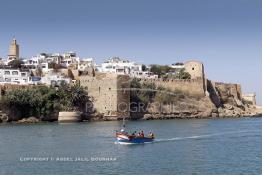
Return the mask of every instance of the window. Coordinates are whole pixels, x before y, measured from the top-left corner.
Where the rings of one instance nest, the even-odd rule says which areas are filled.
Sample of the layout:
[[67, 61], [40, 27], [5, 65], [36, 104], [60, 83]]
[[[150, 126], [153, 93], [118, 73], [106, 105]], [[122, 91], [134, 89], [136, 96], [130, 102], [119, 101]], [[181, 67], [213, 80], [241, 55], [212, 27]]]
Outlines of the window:
[[194, 67], [191, 69], [194, 70]]
[[21, 76], [26, 76], [26, 73], [21, 73]]
[[18, 71], [12, 71], [12, 75], [18, 75]]
[[5, 76], [6, 75], [10, 75], [10, 71], [4, 71]]

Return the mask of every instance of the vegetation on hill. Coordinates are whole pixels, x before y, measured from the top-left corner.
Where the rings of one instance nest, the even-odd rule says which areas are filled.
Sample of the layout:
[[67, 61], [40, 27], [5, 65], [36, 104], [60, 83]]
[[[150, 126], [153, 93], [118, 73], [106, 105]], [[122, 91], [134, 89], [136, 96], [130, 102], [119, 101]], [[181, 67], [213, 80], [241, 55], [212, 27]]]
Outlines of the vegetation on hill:
[[58, 88], [48, 87], [27, 88], [23, 89], [19, 89], [7, 90], [1, 100], [1, 107], [10, 114], [17, 119], [25, 118], [33, 116], [39, 118], [44, 118], [53, 115], [61, 110], [65, 110], [66, 111], [71, 110], [75, 111], [76, 110], [83, 110], [85, 106], [85, 103], [89, 101], [88, 93], [79, 85], [77, 84], [72, 86], [64, 85]]
[[[187, 72], [186, 72], [184, 68], [180, 69], [175, 69], [167, 65], [151, 65], [150, 71], [157, 75], [161, 78], [165, 78], [182, 79], [190, 79], [191, 77], [191, 75]], [[181, 63], [176, 63], [179, 64], [183, 64]]]
[[146, 109], [149, 104], [156, 102], [160, 104], [166, 104], [176, 102], [177, 100], [185, 98], [185, 94], [180, 91], [173, 91], [169, 89], [162, 86], [156, 87], [155, 83], [149, 82], [140, 82], [142, 81], [134, 77], [131, 82], [130, 86], [131, 86], [130, 98], [131, 110], [134, 111], [134, 109], [139, 109], [143, 108], [143, 112], [146, 112]]
[[163, 76], [163, 78], [167, 78], [180, 79], [191, 79], [191, 75], [187, 72], [186, 72], [184, 68], [181, 69], [174, 74], [167, 74]]
[[164, 76], [165, 75], [167, 74], [165, 73], [171, 72], [169, 71], [173, 69], [167, 65], [151, 65], [150, 71], [159, 76], [160, 77]]

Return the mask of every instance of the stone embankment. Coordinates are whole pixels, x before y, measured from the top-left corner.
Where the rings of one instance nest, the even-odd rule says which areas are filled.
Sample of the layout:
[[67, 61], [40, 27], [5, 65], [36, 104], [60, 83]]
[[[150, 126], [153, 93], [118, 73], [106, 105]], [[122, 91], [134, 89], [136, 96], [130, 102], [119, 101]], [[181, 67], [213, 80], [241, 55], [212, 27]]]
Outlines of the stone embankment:
[[81, 121], [81, 114], [83, 113], [79, 112], [75, 112], [61, 111], [63, 112], [59, 112], [58, 121], [59, 122], [77, 122]]

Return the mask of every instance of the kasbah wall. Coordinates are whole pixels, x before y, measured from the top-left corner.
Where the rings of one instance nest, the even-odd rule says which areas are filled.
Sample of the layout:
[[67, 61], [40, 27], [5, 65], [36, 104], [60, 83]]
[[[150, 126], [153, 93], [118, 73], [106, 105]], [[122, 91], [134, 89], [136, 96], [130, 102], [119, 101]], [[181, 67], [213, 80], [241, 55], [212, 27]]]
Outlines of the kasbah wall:
[[206, 83], [204, 71], [204, 67], [202, 63], [197, 61], [188, 61], [184, 63], [185, 67], [185, 71], [189, 73], [191, 75], [191, 79], [184, 79], [186, 80], [178, 79], [143, 79], [144, 82], [154, 82], [157, 86], [161, 86], [169, 89], [175, 91], [177, 90], [189, 95], [194, 96], [202, 97], [206, 96], [206, 92], [207, 88]]
[[130, 77], [126, 75], [121, 75], [101, 73], [97, 73], [94, 75], [85, 75], [79, 76], [79, 78], [81, 86], [86, 87], [87, 90], [89, 95], [91, 96], [91, 100], [93, 104], [93, 108], [94, 108], [96, 112], [100, 113], [106, 116], [129, 116], [130, 94], [129, 87], [130, 89]]
[[[90, 70], [88, 75], [83, 75], [79, 76], [77, 73], [72, 71], [73, 76], [74, 75], [75, 79], [80, 80], [81, 85], [87, 88], [89, 94], [92, 98], [93, 105], [95, 110], [99, 113], [101, 113], [107, 116], [129, 116], [130, 92], [128, 89], [130, 88], [130, 77], [126, 75], [118, 75], [106, 73], [98, 73]], [[190, 73], [191, 79], [187, 80], [169, 79], [141, 79], [142, 82], [154, 82], [156, 86], [160, 86], [168, 88], [171, 90], [177, 90], [193, 96], [204, 97], [209, 96], [214, 103], [215, 101], [217, 106], [220, 106], [224, 96], [233, 96], [235, 99], [242, 100], [241, 86], [237, 84], [226, 83], [210, 81], [205, 76], [203, 63], [196, 61], [186, 61], [185, 64], [185, 70]]]

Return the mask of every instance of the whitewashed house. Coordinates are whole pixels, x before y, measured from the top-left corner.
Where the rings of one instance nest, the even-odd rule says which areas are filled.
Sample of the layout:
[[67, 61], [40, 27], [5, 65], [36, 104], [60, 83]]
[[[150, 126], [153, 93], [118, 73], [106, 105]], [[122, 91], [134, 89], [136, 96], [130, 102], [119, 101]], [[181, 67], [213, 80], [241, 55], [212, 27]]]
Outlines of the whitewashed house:
[[93, 58], [86, 58], [79, 60], [78, 65], [78, 70], [81, 71], [87, 70], [88, 68], [93, 67], [95, 66]]
[[31, 77], [30, 72], [29, 70], [11, 69], [5, 68], [4, 69], [0, 69], [0, 83], [3, 84], [7, 83], [16, 84], [27, 84], [31, 81]]
[[159, 76], [149, 71], [135, 71], [133, 72], [132, 72], [130, 76], [132, 77], [139, 78], [144, 78], [153, 79], [157, 79], [158, 77]]
[[67, 83], [67, 84], [71, 83], [72, 80], [69, 78], [65, 77], [62, 75], [58, 73], [54, 74], [55, 73], [49, 73], [47, 74], [43, 77], [41, 79], [41, 83], [49, 86], [51, 85], [55, 86], [59, 85], [63, 83]]
[[105, 61], [105, 62], [101, 64], [101, 67], [100, 71], [103, 72], [113, 73], [120, 74], [126, 74], [130, 75], [131, 73], [135, 71], [139, 71], [142, 72], [142, 64], [139, 64], [135, 62], [127, 60], [121, 60], [120, 58], [116, 57], [109, 59]]

